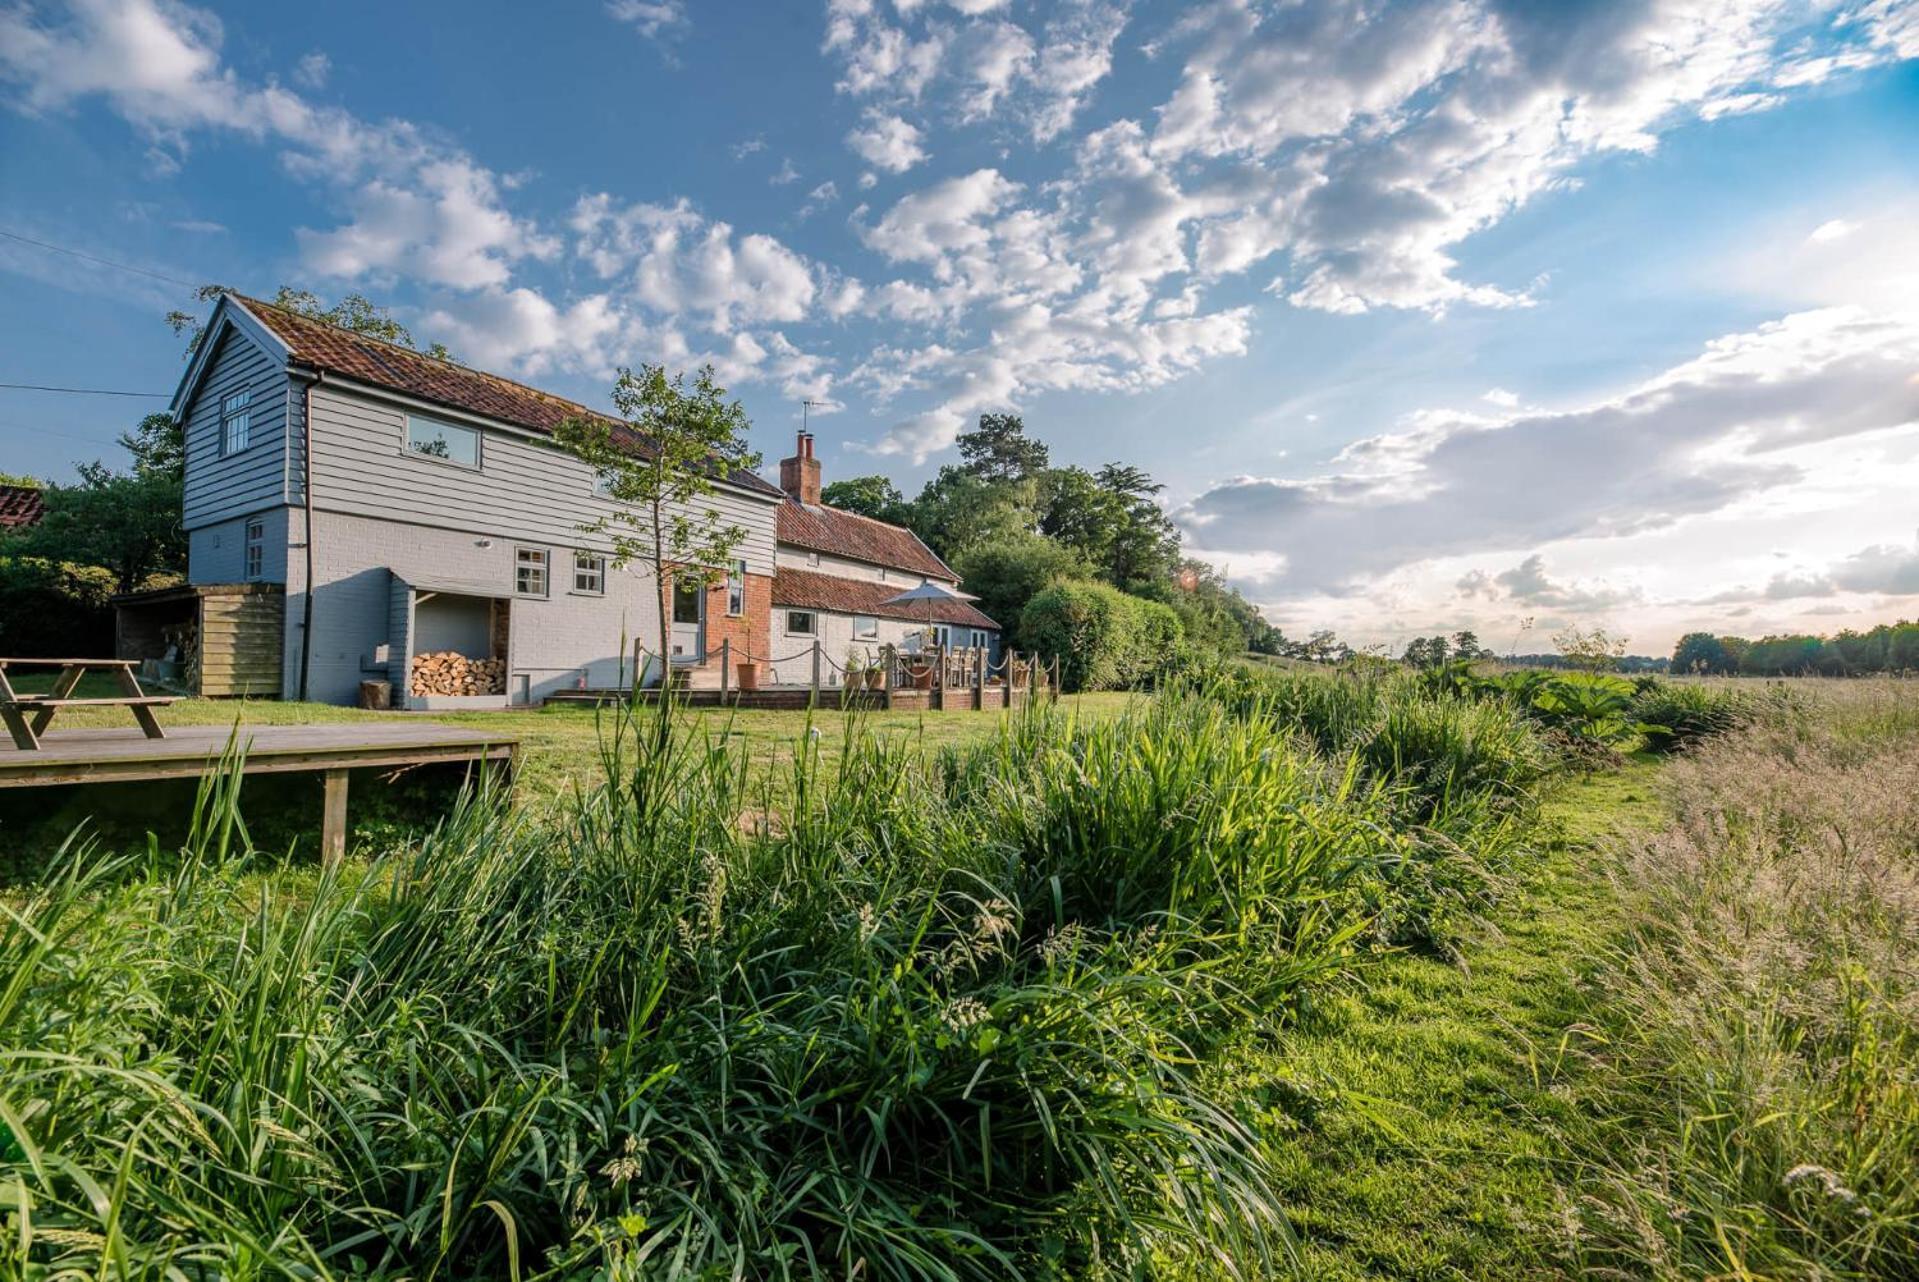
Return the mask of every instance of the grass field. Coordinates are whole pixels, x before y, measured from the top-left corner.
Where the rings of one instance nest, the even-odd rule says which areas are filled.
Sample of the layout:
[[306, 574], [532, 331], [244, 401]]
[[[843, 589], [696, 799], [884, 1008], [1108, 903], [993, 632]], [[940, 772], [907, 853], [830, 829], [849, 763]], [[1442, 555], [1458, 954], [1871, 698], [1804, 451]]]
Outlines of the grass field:
[[[599, 730], [580, 710], [511, 714], [544, 762], [520, 814], [467, 808], [431, 837], [395, 822], [332, 879], [303, 861], [222, 849], [219, 796], [184, 855], [97, 867], [51, 861], [6, 895], [19, 929], [0, 939], [0, 1246], [2, 1264], [114, 1277], [209, 1267], [228, 1276], [804, 1277], [1854, 1278], [1915, 1276], [1919, 1228], [1919, 689], [1895, 682], [1803, 683], [1757, 696], [1640, 698], [1705, 727], [1666, 755], [1561, 750], [1509, 705], [1384, 682], [1267, 673], [1229, 697], [1098, 698], [1024, 716], [824, 717], [817, 755], [793, 714], [690, 717], [672, 751], [593, 788]], [[225, 718], [231, 705], [180, 704], [176, 719]]]
[[[318, 704], [271, 701], [182, 699], [157, 713], [163, 726], [340, 723], [382, 719], [426, 719], [514, 735], [523, 745], [517, 795], [528, 808], [554, 805], [601, 780], [600, 748], [610, 731], [612, 713], [563, 704], [506, 712], [382, 713]], [[865, 712], [853, 717], [831, 708], [808, 714], [780, 711], [697, 709], [686, 713], [692, 735], [742, 750], [758, 771], [789, 768], [801, 745], [812, 745], [828, 764], [838, 761], [850, 733], [897, 741], [924, 755], [997, 735], [1006, 715], [998, 712]], [[194, 790], [190, 784], [150, 784], [23, 791], [14, 796], [11, 819], [0, 819], [0, 850], [37, 854], [57, 846], [78, 823], [93, 824], [111, 844], [141, 843], [150, 827], [175, 842], [184, 834]], [[436, 768], [395, 779], [377, 771], [357, 771], [352, 784], [356, 841], [385, 843], [400, 839], [422, 816], [443, 814], [462, 775], [458, 769]], [[259, 778], [248, 785], [261, 799], [263, 834], [279, 845], [297, 838], [310, 845], [317, 834], [318, 777]], [[132, 726], [124, 708], [78, 708], [61, 711], [53, 729]], [[1075, 716], [1094, 719], [1119, 713], [1132, 698], [1122, 693], [1065, 696], [1061, 704]], [[74, 693], [80, 697], [116, 695], [112, 679], [90, 673]], [[33, 672], [13, 680], [22, 693], [46, 690], [54, 674]]]

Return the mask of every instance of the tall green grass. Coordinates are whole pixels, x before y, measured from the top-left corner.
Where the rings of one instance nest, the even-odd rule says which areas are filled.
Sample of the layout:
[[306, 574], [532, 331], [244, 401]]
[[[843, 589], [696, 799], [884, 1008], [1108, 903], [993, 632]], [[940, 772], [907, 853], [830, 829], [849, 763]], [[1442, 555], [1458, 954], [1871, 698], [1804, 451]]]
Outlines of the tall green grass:
[[1093, 726], [1033, 707], [989, 745], [924, 756], [848, 723], [837, 769], [805, 750], [784, 774], [757, 773], [725, 737], [655, 736], [628, 712], [612, 714], [603, 743], [604, 782], [557, 821], [531, 821], [483, 786], [403, 858], [296, 876], [248, 850], [233, 770], [207, 785], [187, 851], [141, 868], [70, 846], [55, 876], [9, 907], [0, 951], [0, 1257], [8, 1272], [80, 1277], [837, 1277], [951, 1279], [1175, 1273], [1263, 1278], [1287, 1271], [1292, 1231], [1252, 1122], [1199, 1085], [1207, 1054], [1226, 1039], [1268, 1031], [1380, 937], [1425, 932], [1475, 893], [1447, 868], [1515, 848], [1534, 751], [1484, 708], [1423, 705], [1366, 716], [1327, 700], [1307, 727], [1282, 700], [1170, 696]]
[[1919, 716], [1919, 699], [1889, 683], [1850, 683], [1766, 707], [1766, 716], [1746, 729], [1699, 745], [1663, 773], [1671, 827], [1623, 852], [1622, 886], [1632, 912], [1630, 933], [1600, 974], [1595, 1080], [1604, 1084], [1591, 1125], [1575, 1129], [1573, 1149], [1583, 1161], [1575, 1222], [1585, 1267], [1612, 1276], [1886, 1278], [1919, 1276]]

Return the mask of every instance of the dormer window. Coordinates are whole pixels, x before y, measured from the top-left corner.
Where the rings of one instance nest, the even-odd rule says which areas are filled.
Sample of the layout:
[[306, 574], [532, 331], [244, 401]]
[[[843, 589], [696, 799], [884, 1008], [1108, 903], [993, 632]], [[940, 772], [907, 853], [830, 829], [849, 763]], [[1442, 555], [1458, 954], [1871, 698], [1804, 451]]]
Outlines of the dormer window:
[[244, 389], [224, 397], [221, 407], [221, 446], [223, 455], [230, 455], [245, 450], [250, 443], [250, 389]]

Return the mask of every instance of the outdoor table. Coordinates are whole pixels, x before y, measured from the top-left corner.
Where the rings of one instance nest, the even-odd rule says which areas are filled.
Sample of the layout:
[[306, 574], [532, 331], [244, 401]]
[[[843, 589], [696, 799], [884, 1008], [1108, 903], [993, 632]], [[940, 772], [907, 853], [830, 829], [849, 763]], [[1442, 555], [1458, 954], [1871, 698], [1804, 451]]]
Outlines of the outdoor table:
[[[134, 672], [138, 660], [98, 659], [0, 658], [0, 715], [17, 749], [27, 751], [39, 749], [39, 736], [46, 731], [60, 708], [76, 706], [119, 706], [128, 708], [148, 739], [159, 739], [165, 737], [152, 708], [172, 704], [173, 698], [145, 695]], [[8, 668], [58, 667], [59, 673], [50, 692], [44, 695], [18, 695], [8, 679]], [[111, 697], [77, 698], [71, 696], [83, 676], [90, 670], [112, 671], [123, 694]]]

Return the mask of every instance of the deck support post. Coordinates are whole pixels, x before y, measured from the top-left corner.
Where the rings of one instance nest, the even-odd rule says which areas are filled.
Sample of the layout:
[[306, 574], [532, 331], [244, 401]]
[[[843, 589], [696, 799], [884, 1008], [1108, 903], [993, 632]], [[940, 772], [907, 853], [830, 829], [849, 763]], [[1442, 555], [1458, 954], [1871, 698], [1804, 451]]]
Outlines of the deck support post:
[[811, 702], [808, 706], [817, 707], [821, 686], [821, 673], [822, 651], [821, 642], [816, 638], [812, 644], [812, 656]]
[[323, 866], [331, 866], [343, 859], [346, 843], [349, 770], [342, 768], [332, 768], [324, 772], [324, 797], [322, 823], [321, 852]]
[[720, 650], [720, 701], [723, 707], [728, 699], [731, 668], [730, 643], [730, 638], [723, 638]]

